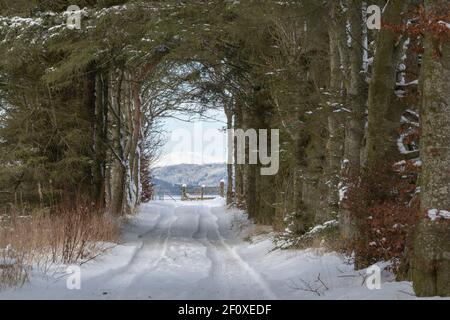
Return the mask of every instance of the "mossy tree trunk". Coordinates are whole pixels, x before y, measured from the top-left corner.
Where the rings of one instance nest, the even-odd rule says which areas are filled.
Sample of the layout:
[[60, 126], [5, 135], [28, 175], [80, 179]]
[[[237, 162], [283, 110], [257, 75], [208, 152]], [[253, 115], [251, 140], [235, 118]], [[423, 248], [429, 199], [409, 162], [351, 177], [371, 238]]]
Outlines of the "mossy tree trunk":
[[[227, 162], [227, 184], [226, 197], [226, 201], [227, 205], [228, 205], [232, 204], [234, 200], [233, 197], [233, 165], [231, 162]], [[224, 106], [225, 113], [227, 120], [227, 130], [231, 130], [233, 127], [233, 108], [229, 105], [228, 104]]]
[[[368, 108], [368, 122], [363, 164], [364, 168], [363, 179], [369, 179], [390, 164], [393, 153], [398, 154], [395, 138], [395, 130], [400, 124], [399, 104], [394, 102], [396, 81], [396, 73], [399, 60], [398, 53], [403, 51], [403, 43], [400, 36], [391, 28], [385, 26], [401, 26], [403, 16], [407, 1], [401, 0], [393, 0], [388, 3], [383, 13], [383, 26], [378, 35], [371, 80], [369, 85]], [[372, 262], [368, 255], [371, 251], [368, 246], [367, 233], [367, 219], [370, 215], [366, 212], [360, 212], [354, 220], [356, 231], [353, 238], [357, 243], [358, 250], [356, 250], [355, 259], [356, 268], [365, 268]]]
[[367, 85], [365, 81], [364, 59], [365, 27], [363, 17], [363, 0], [354, 0], [349, 2], [348, 8], [345, 13], [338, 2], [332, 2], [330, 10], [331, 19], [330, 30], [330, 88], [336, 97], [334, 102], [335, 108], [342, 112], [336, 113], [335, 109], [329, 120], [329, 160], [332, 167], [332, 172], [338, 171], [337, 177], [331, 180], [334, 190], [331, 200], [331, 210], [339, 210], [340, 231], [344, 241], [352, 242], [355, 231], [355, 222], [345, 201], [339, 202], [339, 195], [338, 186], [339, 182], [342, 190], [347, 188], [353, 177], [357, 176], [360, 172], [367, 99]]
[[[238, 208], [245, 208], [244, 185], [244, 169], [243, 164], [237, 164], [237, 150], [235, 147], [234, 154], [234, 159], [235, 181], [235, 190], [236, 204]], [[234, 120], [234, 129], [243, 129], [243, 121], [242, 108], [240, 103], [236, 103], [235, 113]]]
[[125, 170], [123, 138], [123, 134], [122, 103], [121, 91], [124, 75], [122, 71], [116, 71], [110, 73], [109, 85], [110, 89], [109, 94], [110, 115], [109, 120], [110, 124], [110, 139], [111, 141], [109, 153], [110, 155], [109, 172], [108, 176], [110, 180], [108, 184], [110, 187], [109, 198], [107, 202], [108, 211], [114, 215], [120, 215], [123, 210], [123, 203], [125, 191]]
[[329, 26], [330, 65], [330, 90], [332, 99], [330, 102], [330, 107], [328, 111], [328, 140], [326, 144], [327, 158], [327, 170], [326, 174], [328, 178], [328, 206], [327, 211], [329, 211], [331, 216], [336, 217], [339, 211], [339, 188], [341, 165], [343, 158], [345, 129], [343, 114], [344, 113], [342, 96], [344, 95], [344, 88], [342, 85], [341, 59], [339, 45], [343, 32], [338, 31], [343, 28], [338, 21], [339, 11], [339, 3], [334, 1], [331, 3], [330, 14], [331, 22]]
[[[378, 36], [371, 81], [369, 86], [368, 109], [368, 123], [365, 154], [365, 167], [366, 171], [379, 170], [393, 155], [398, 153], [396, 144], [394, 140], [395, 130], [399, 126], [400, 117], [403, 112], [399, 110], [399, 104], [394, 102], [394, 91], [396, 84], [396, 72], [399, 61], [399, 52], [402, 52], [404, 43], [398, 34], [389, 27], [383, 26]], [[383, 23], [392, 26], [401, 26], [402, 22], [402, 16], [406, 7], [407, 1], [401, 0], [392, 0], [388, 4], [383, 14]], [[392, 114], [398, 115], [398, 119], [393, 119]]]
[[[412, 276], [417, 296], [450, 296], [450, 220], [443, 217], [432, 220], [426, 213], [430, 210], [443, 210], [450, 211], [450, 130], [450, 45], [449, 41], [441, 42], [432, 35], [427, 33], [425, 43], [425, 53], [422, 74], [422, 83], [423, 105], [421, 121], [422, 129], [420, 153], [423, 163], [421, 179], [421, 205], [422, 211], [420, 221], [417, 228], [414, 244], [414, 256], [412, 266]], [[432, 14], [439, 14], [448, 9], [448, 1], [444, 0], [425, 0], [427, 13]]]
[[351, 30], [347, 32], [350, 33], [346, 36], [351, 38], [351, 45], [349, 57], [349, 70], [347, 86], [347, 99], [349, 108], [351, 112], [348, 123], [346, 127], [345, 154], [344, 158], [348, 160], [349, 171], [351, 175], [358, 175], [361, 162], [361, 151], [363, 143], [365, 118], [367, 98], [367, 86], [365, 82], [363, 68], [364, 60], [363, 62], [364, 53], [363, 40], [364, 34], [363, 21], [361, 12], [363, 7], [362, 0], [353, 0], [348, 10], [348, 15], [347, 19]]
[[106, 158], [107, 152], [106, 148], [107, 144], [107, 126], [108, 104], [108, 94], [107, 77], [102, 72], [98, 70], [95, 79], [95, 95], [96, 100], [95, 105], [95, 115], [94, 138], [94, 171], [93, 176], [96, 200], [97, 199], [103, 206], [106, 198], [105, 194], [106, 170]]

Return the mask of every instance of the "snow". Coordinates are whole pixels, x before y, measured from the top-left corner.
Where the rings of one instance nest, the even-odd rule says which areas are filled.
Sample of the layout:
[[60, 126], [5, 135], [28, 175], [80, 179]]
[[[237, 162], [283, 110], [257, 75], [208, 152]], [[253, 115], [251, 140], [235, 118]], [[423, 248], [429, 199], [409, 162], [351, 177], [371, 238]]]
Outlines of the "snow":
[[297, 250], [275, 250], [273, 240], [275, 235], [269, 227], [262, 228], [251, 223], [242, 211], [235, 209], [226, 209], [223, 198], [207, 201], [155, 201], [141, 206], [139, 215], [129, 217], [123, 228], [122, 241], [97, 259], [81, 265], [81, 290], [69, 290], [66, 286], [67, 276], [64, 271], [66, 266], [61, 266], [50, 274], [44, 275], [34, 271], [30, 276], [30, 282], [19, 288], [0, 292], [0, 299], [211, 299], [414, 299], [412, 285], [408, 282], [393, 282], [393, 275], [385, 270], [387, 264], [378, 264], [382, 270], [381, 290], [369, 290], [365, 284], [366, 270], [355, 271], [351, 262], [341, 255], [319, 249]]
[[399, 152], [402, 154], [407, 154], [408, 152], [408, 151], [405, 146], [403, 142], [404, 139], [406, 135], [405, 134], [401, 134], [397, 140], [397, 144]]
[[346, 198], [347, 192], [349, 188], [349, 187], [341, 182], [338, 184], [339, 198], [339, 203], [342, 203]]
[[433, 221], [434, 221], [441, 218], [446, 219], [450, 219], [450, 211], [434, 209], [430, 209], [429, 211], [428, 209], [428, 217]]
[[[415, 150], [410, 151], [410, 150], [407, 149], [404, 143], [404, 139], [409, 135], [413, 133], [413, 129], [408, 129], [407, 132], [400, 134], [397, 140], [397, 146], [400, 153], [400, 154], [405, 155], [407, 155], [416, 152]], [[410, 121], [409, 123], [411, 123]]]
[[308, 231], [306, 235], [313, 235], [330, 227], [336, 226], [338, 225], [338, 221], [336, 220], [331, 220], [319, 225], [317, 225], [314, 227], [309, 231]]
[[445, 21], [439, 21], [438, 23], [443, 25], [449, 29], [450, 29], [450, 23]]
[[184, 183], [188, 185], [199, 186], [203, 185], [210, 186], [218, 186], [221, 180], [226, 181], [227, 169], [225, 163], [219, 163], [215, 164], [211, 163], [211, 164], [198, 165], [194, 164], [181, 164], [177, 165], [153, 168], [152, 173], [155, 178], [174, 185]]
[[[30, 26], [38, 26], [42, 24], [42, 19], [38, 18], [34, 19], [32, 18], [12, 17], [9, 20], [9, 27], [11, 28], [15, 28], [25, 26], [23, 25]], [[5, 23], [7, 19], [6, 19], [2, 17], [3, 21], [4, 25]]]
[[215, 163], [222, 163], [223, 159], [219, 156], [209, 155], [205, 153], [192, 152], [180, 151], [175, 151], [165, 155], [159, 159], [155, 165], [159, 167], [168, 166], [173, 166], [181, 164], [199, 164], [199, 165]]

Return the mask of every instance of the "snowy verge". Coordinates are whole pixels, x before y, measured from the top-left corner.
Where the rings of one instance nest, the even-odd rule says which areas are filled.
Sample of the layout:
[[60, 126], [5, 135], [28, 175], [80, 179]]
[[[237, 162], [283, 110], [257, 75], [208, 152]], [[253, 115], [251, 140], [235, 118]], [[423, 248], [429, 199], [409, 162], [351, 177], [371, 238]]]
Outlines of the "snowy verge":
[[381, 270], [381, 288], [370, 290], [366, 284], [368, 277], [366, 270], [355, 271], [350, 259], [333, 252], [327, 252], [323, 249], [289, 250], [275, 249], [274, 240], [276, 235], [270, 227], [252, 224], [241, 210], [225, 208], [223, 198], [208, 201], [155, 201], [142, 206], [139, 215], [130, 217], [123, 228], [121, 242], [110, 249], [104, 254], [81, 266], [81, 290], [69, 290], [66, 285], [70, 275], [66, 274], [64, 266], [60, 266], [45, 275], [38, 272], [31, 272], [30, 281], [20, 288], [0, 292], [0, 299], [250, 299], [254, 300], [269, 299], [416, 299], [410, 282], [395, 282], [393, 274], [385, 270], [386, 264], [378, 264]]

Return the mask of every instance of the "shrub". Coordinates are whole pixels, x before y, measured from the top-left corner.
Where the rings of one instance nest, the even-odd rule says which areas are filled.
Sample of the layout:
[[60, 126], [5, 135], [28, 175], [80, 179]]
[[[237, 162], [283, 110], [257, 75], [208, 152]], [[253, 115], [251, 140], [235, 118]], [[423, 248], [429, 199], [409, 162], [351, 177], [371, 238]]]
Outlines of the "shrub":
[[81, 263], [94, 258], [106, 249], [105, 243], [117, 242], [120, 224], [118, 218], [107, 215], [101, 210], [84, 201], [80, 201], [74, 206], [66, 204], [59, 205], [49, 210], [40, 210], [27, 216], [20, 216], [15, 208], [11, 209], [9, 221], [4, 222], [0, 227], [0, 287], [10, 286], [25, 283], [30, 268], [37, 268], [41, 271], [46, 273], [52, 265]]
[[406, 250], [409, 246], [411, 236], [418, 217], [419, 207], [416, 184], [418, 173], [418, 166], [412, 161], [403, 161], [392, 165], [381, 168], [370, 175], [352, 182], [348, 191], [346, 202], [351, 215], [356, 222], [358, 236], [353, 239], [350, 250], [356, 252], [356, 256], [364, 257], [369, 265], [381, 260], [393, 262], [394, 271], [397, 270]]

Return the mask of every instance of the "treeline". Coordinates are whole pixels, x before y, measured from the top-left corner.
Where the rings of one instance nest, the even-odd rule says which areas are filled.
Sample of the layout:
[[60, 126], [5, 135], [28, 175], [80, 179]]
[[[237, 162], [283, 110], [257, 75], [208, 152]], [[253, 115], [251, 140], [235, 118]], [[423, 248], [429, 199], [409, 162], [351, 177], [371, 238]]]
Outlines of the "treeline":
[[[254, 221], [273, 225], [291, 245], [295, 245], [317, 225], [336, 226], [342, 250], [354, 254], [356, 268], [363, 268], [379, 260], [392, 261], [400, 279], [412, 279], [417, 294], [423, 296], [450, 295], [450, 150], [450, 87], [450, 8], [447, 0], [375, 0], [370, 3], [360, 0], [323, 1], [303, 0], [285, 2], [265, 1], [86, 1], [82, 4], [82, 30], [70, 30], [64, 27], [65, 17], [61, 12], [71, 3], [64, 1], [38, 1], [14, 5], [6, 0], [1, 8], [0, 79], [1, 106], [0, 117], [0, 196], [3, 202], [51, 204], [81, 192], [113, 214], [132, 213], [139, 203], [142, 187], [143, 162], [149, 162], [159, 144], [158, 120], [174, 111], [201, 114], [205, 109], [223, 107], [228, 120], [228, 128], [280, 129], [280, 171], [274, 176], [260, 176], [261, 165], [229, 165], [228, 202], [245, 209]], [[383, 8], [381, 30], [368, 30], [366, 22], [369, 3]]]
[[[38, 2], [19, 12], [32, 12], [31, 16], [19, 16], [11, 15], [2, 17], [1, 73], [2, 115], [0, 130], [2, 154], [2, 195], [5, 202], [22, 203], [39, 203], [44, 206], [52, 205], [68, 198], [86, 197], [115, 215], [132, 213], [140, 202], [142, 183], [150, 184], [140, 164], [151, 159], [160, 142], [156, 120], [170, 110], [179, 110], [177, 101], [166, 102], [166, 95], [175, 91], [168, 86], [174, 84], [161, 73], [173, 68], [174, 62], [163, 61], [180, 42], [176, 36], [179, 31], [174, 26], [183, 13], [173, 5], [155, 2], [110, 6], [104, 6], [105, 1], [81, 3], [82, 30], [65, 28], [67, 16], [62, 11], [70, 5], [68, 1]], [[185, 107], [180, 111], [193, 112], [196, 107]], [[10, 10], [16, 6], [12, 3], [5, 7]], [[110, 5], [126, 1], [108, 1]], [[169, 83], [162, 89], [158, 89], [164, 82]], [[158, 76], [158, 85], [154, 80]]]
[[417, 295], [449, 295], [450, 285], [448, 251], [450, 247], [448, 146], [449, 133], [448, 118], [450, 92], [449, 88], [450, 36], [449, 24], [450, 8], [447, 1], [381, 1], [374, 3], [383, 8], [381, 30], [367, 30], [367, 2], [354, 0], [322, 3], [299, 1], [297, 7], [257, 8], [249, 6], [239, 10], [240, 16], [232, 24], [223, 48], [226, 61], [231, 61], [233, 76], [239, 84], [233, 92], [233, 127], [238, 128], [281, 128], [281, 170], [276, 176], [260, 176], [258, 166], [235, 165], [237, 203], [244, 206], [252, 218], [261, 223], [270, 223], [285, 231], [285, 238], [295, 244], [317, 225], [338, 226], [339, 237], [335, 239], [344, 251], [354, 254], [356, 268], [364, 268], [379, 260], [392, 261], [399, 279], [412, 279]]

